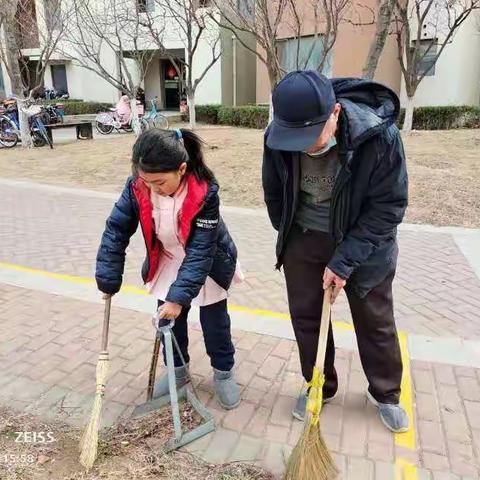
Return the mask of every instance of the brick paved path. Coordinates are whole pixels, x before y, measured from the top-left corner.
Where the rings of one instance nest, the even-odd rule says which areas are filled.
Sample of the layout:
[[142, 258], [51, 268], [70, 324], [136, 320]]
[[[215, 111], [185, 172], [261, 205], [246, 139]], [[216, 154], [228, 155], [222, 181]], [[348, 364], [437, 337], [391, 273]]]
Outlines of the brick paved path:
[[[366, 382], [356, 352], [338, 349], [337, 366], [340, 378], [340, 396], [322, 412], [322, 430], [330, 447], [334, 451], [344, 479], [368, 480], [400, 479], [392, 472], [401, 457], [418, 468], [415, 479], [453, 480], [478, 478], [480, 461], [480, 370], [444, 364], [412, 362], [416, 451], [408, 450], [384, 429], [365, 397]], [[55, 414], [77, 424], [83, 423], [92, 398], [102, 310], [100, 305], [51, 294], [0, 284], [0, 403], [46, 415]], [[191, 339], [193, 373], [203, 400], [214, 414], [219, 428], [215, 433], [188, 447], [210, 461], [241, 460], [257, 461], [279, 474], [303, 426], [289, 415], [300, 386], [298, 358], [294, 342], [253, 333], [235, 332], [238, 377], [243, 389], [243, 403], [239, 409], [226, 413], [218, 407], [212, 393], [211, 373], [198, 327], [193, 325]], [[94, 257], [105, 217], [111, 207], [111, 199], [78, 195], [0, 185], [3, 211], [0, 235], [0, 260], [56, 272], [85, 276], [92, 276]], [[480, 283], [449, 233], [402, 231], [400, 237], [402, 253], [395, 287], [398, 323], [401, 329], [411, 333], [476, 339], [480, 338]], [[106, 396], [104, 423], [114, 422], [144, 399], [152, 340], [152, 332], [147, 315], [113, 307], [110, 349], [112, 368]], [[272, 270], [273, 235], [263, 215], [227, 210], [225, 217], [238, 244], [248, 281], [233, 294], [233, 302], [246, 306], [286, 311], [282, 276]], [[137, 234], [131, 245], [125, 281], [138, 286], [138, 266], [143, 253], [142, 242]], [[336, 307], [336, 317], [347, 320], [346, 306]]]
[[[416, 433], [417, 451], [408, 451], [395, 443], [394, 437], [383, 426], [365, 396], [366, 384], [357, 353], [337, 349], [336, 365], [340, 380], [339, 395], [322, 413], [322, 431], [340, 466], [351, 471], [342, 478], [354, 480], [394, 479], [393, 469], [396, 457], [405, 458], [419, 469], [419, 479], [430, 478], [428, 472], [452, 472], [451, 477], [435, 474], [434, 479], [459, 479], [452, 474], [477, 479], [480, 449], [480, 369], [452, 367], [447, 365], [413, 362], [413, 382], [416, 407]], [[5, 333], [0, 344], [0, 404], [44, 415], [54, 415], [78, 425], [83, 423], [90, 410], [100, 334], [101, 305], [88, 303], [0, 284], [0, 329]], [[302, 424], [291, 417], [290, 413], [300, 386], [298, 355], [294, 342], [252, 333], [234, 332], [238, 379], [242, 387], [243, 402], [238, 409], [227, 413], [220, 408], [213, 397], [211, 373], [198, 325], [191, 328], [191, 354], [194, 376], [202, 399], [217, 419], [217, 432], [192, 444], [189, 449], [211, 462], [231, 460], [257, 461], [278, 474], [284, 467], [284, 462], [302, 429]], [[104, 412], [104, 424], [109, 424], [130, 413], [134, 405], [144, 401], [152, 342], [152, 330], [146, 315], [113, 307], [109, 350], [112, 359]]]
[[[2, 204], [1, 260], [71, 275], [93, 276], [95, 255], [105, 220], [113, 205], [113, 199], [79, 195], [28, 187], [8, 186], [0, 183], [0, 196]], [[431, 336], [444, 336], [453, 335], [468, 339], [480, 338], [480, 282], [450, 234], [401, 230], [400, 235], [400, 259], [394, 288], [397, 324], [404, 331]], [[246, 277], [245, 283], [233, 291], [232, 301], [240, 305], [282, 312], [288, 312], [283, 275], [274, 271], [274, 233], [264, 214], [247, 214], [228, 209], [223, 215], [237, 243]], [[141, 286], [139, 273], [145, 250], [139, 230], [132, 240], [127, 259], [125, 283]], [[349, 315], [345, 300], [336, 308], [336, 315], [348, 321]]]

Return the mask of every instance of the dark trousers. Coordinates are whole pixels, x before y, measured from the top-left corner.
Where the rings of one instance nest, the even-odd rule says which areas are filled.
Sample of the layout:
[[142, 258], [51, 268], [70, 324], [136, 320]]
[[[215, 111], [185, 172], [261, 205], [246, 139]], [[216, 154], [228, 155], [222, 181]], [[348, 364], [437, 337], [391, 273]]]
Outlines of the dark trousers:
[[[319, 232], [305, 231], [298, 227], [294, 227], [288, 239], [284, 259], [284, 270], [286, 279], [289, 305], [293, 327], [298, 345], [303, 376], [307, 382], [311, 380], [317, 352], [323, 297], [323, 277], [324, 271], [334, 252], [334, 242], [328, 234]], [[360, 298], [349, 292], [347, 295], [353, 320], [362, 365], [369, 383], [369, 390], [376, 400], [383, 403], [399, 403], [402, 363], [398, 338], [394, 320], [392, 290], [393, 273], [364, 297]], [[334, 366], [335, 350], [332, 328], [330, 325], [324, 368], [325, 375], [324, 396], [331, 396], [336, 392], [338, 385], [337, 373]]]
[[[200, 321], [202, 328], [206, 350], [210, 358], [212, 367], [221, 371], [230, 371], [234, 365], [234, 356], [235, 350], [231, 336], [231, 323], [227, 307], [227, 299], [220, 302], [200, 308]], [[176, 320], [172, 330], [177, 340], [184, 359], [187, 364], [190, 360], [188, 349], [189, 342], [188, 335], [188, 316], [190, 309], [184, 307], [180, 315]], [[182, 365], [181, 359], [175, 347], [174, 348], [174, 364], [176, 368]], [[164, 361], [166, 365], [166, 357], [165, 346], [163, 345]], [[160, 306], [164, 303], [159, 300], [158, 305]]]

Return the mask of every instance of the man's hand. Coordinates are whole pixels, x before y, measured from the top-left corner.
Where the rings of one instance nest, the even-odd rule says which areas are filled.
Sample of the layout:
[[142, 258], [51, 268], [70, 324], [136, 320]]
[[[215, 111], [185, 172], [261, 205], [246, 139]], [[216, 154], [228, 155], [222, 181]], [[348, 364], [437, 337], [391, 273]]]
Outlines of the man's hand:
[[178, 304], [169, 302], [165, 302], [159, 309], [159, 319], [175, 320], [180, 314], [182, 310], [182, 306]]
[[331, 303], [333, 304], [339, 294], [346, 284], [346, 280], [343, 279], [337, 275], [327, 267], [325, 270], [323, 278], [323, 288], [324, 290], [334, 285], [334, 288], [331, 297]]

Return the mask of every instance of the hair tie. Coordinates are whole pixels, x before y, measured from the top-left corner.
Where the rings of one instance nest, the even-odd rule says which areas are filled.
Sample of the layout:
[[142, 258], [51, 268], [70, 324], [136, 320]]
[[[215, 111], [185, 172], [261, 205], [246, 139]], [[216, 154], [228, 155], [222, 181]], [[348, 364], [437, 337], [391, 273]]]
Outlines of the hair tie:
[[175, 129], [175, 133], [177, 140], [182, 140], [183, 136], [181, 130], [179, 129]]

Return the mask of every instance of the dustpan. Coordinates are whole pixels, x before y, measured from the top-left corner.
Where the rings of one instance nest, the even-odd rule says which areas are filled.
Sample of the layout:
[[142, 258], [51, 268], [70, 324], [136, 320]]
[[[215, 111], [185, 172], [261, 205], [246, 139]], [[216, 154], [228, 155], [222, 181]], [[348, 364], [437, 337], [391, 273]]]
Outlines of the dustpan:
[[[132, 418], [138, 418], [144, 416], [169, 404], [171, 405], [172, 416], [174, 428], [174, 436], [164, 444], [164, 450], [168, 452], [177, 449], [194, 441], [215, 430], [215, 422], [213, 416], [201, 402], [197, 394], [191, 376], [190, 383], [177, 390], [174, 366], [173, 348], [176, 349], [184, 366], [186, 366], [184, 358], [172, 330], [175, 321], [158, 320], [157, 313], [153, 318], [153, 322], [157, 329], [151, 363], [148, 385], [146, 402], [136, 407], [132, 414]], [[159, 353], [162, 338], [164, 339], [169, 387], [169, 394], [153, 399], [153, 392]], [[202, 424], [186, 432], [182, 427], [179, 404], [182, 400], [187, 401], [202, 419]]]

